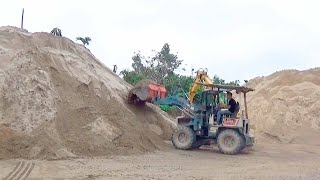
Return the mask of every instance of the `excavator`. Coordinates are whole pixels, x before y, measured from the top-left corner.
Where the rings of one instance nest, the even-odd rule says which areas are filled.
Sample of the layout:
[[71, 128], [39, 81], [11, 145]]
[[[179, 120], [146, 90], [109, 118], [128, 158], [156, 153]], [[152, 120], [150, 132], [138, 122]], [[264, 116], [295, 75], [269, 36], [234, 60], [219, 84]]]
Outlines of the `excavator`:
[[[196, 71], [196, 75], [191, 85], [190, 86], [188, 94], [184, 92], [185, 98], [180, 97], [176, 96], [167, 96], [167, 92], [165, 86], [157, 83], [151, 80], [146, 79], [142, 80], [135, 85], [129, 92], [127, 100], [129, 104], [141, 105], [145, 105], [146, 102], [158, 105], [168, 105], [177, 107], [181, 111], [186, 115], [192, 117], [195, 110], [199, 109], [199, 104], [195, 104], [195, 96], [200, 87], [204, 86], [205, 90], [211, 88], [207, 85], [213, 84], [213, 81], [209, 77], [207, 73], [209, 70], [201, 68]], [[220, 91], [219, 102], [222, 98], [222, 103], [226, 103], [226, 91]]]
[[[195, 102], [195, 96], [197, 92], [201, 86], [206, 86], [206, 84], [211, 84], [213, 83], [207, 74], [207, 69], [200, 68], [200, 69], [196, 71], [196, 76], [193, 81], [193, 82], [190, 86], [188, 94], [184, 92], [185, 98], [180, 97], [176, 96], [167, 96], [167, 92], [165, 86], [157, 83], [151, 80], [146, 79], [142, 80], [135, 85], [135, 87], [130, 90], [128, 96], [127, 100], [129, 104], [141, 105], [145, 105], [146, 102], [158, 105], [167, 105], [174, 106], [179, 109], [182, 113], [191, 117], [193, 116], [193, 111], [199, 107]], [[182, 88], [181, 89], [183, 92]]]
[[[158, 104], [166, 102], [162, 99], [169, 98], [167, 102], [172, 102], [173, 98], [171, 96], [167, 98], [167, 93], [165, 87], [165, 86], [156, 83], [150, 80], [143, 80], [140, 82], [138, 82], [136, 86], [129, 91], [128, 99], [127, 99], [129, 104], [143, 104], [146, 102]], [[213, 83], [207, 74], [207, 69], [203, 70], [205, 69], [200, 68], [196, 73], [196, 76], [193, 81], [189, 89], [189, 93], [186, 96], [190, 104], [193, 104], [194, 102], [195, 95], [200, 87], [202, 86], [206, 86], [206, 84], [213, 84]], [[181, 101], [179, 104], [180, 105]]]
[[[129, 91], [128, 100], [128, 104], [144, 104], [148, 102], [159, 105], [173, 105], [180, 109], [184, 115], [177, 117], [178, 128], [172, 133], [172, 143], [175, 148], [182, 150], [191, 150], [208, 144], [208, 141], [217, 143], [220, 152], [231, 155], [237, 154], [245, 148], [248, 147], [253, 146], [255, 139], [251, 134], [247, 109], [246, 94], [255, 90], [251, 88], [242, 86], [231, 86], [227, 85], [213, 84], [207, 74], [207, 70], [199, 69], [195, 78], [185, 98], [174, 96], [166, 96], [166, 90], [164, 86], [151, 81], [145, 81], [139, 84]], [[222, 124], [215, 124], [217, 113], [220, 109], [221, 96], [226, 92], [235, 91], [239, 96], [241, 101], [242, 95], [243, 94], [244, 109], [242, 109], [240, 114], [240, 105], [238, 101], [237, 104], [236, 111], [230, 115], [224, 115], [223, 118]], [[201, 86], [205, 86], [205, 90], [201, 94], [200, 101], [195, 101], [195, 94]]]

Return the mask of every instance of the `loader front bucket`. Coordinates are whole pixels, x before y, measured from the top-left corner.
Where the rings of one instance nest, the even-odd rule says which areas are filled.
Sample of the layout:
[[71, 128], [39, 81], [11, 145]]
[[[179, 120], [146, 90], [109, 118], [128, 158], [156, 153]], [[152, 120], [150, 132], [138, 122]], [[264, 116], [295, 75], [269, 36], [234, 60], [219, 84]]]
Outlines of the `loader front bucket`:
[[166, 91], [165, 87], [154, 82], [149, 80], [144, 80], [140, 82], [136, 84], [136, 86], [129, 91], [128, 99], [128, 103], [131, 104], [137, 104], [141, 103], [150, 102], [151, 103], [155, 101], [166, 97]]

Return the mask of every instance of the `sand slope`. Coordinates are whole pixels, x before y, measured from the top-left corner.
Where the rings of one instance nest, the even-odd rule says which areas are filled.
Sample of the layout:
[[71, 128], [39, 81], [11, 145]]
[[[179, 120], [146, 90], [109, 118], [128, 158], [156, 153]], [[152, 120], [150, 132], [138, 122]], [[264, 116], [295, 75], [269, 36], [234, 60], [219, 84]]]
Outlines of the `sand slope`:
[[170, 137], [173, 124], [166, 114], [162, 112], [155, 106], [149, 105], [144, 109], [139, 109], [126, 103], [127, 92], [131, 86], [98, 61], [84, 46], [76, 44], [67, 38], [54, 36], [47, 33], [29, 33], [14, 27], [0, 27], [0, 140], [0, 158], [20, 157], [29, 158], [61, 158], [77, 156], [88, 156], [122, 154], [143, 153], [165, 148], [166, 144], [162, 140]]
[[320, 144], [318, 138], [320, 134], [320, 103], [319, 99], [320, 95], [320, 68], [316, 68], [303, 71], [291, 70], [280, 71], [266, 77], [258, 77], [251, 80], [248, 84], [249, 87], [254, 87], [256, 91], [248, 94], [248, 105], [250, 117], [255, 127], [256, 135], [272, 142], [293, 143], [315, 143]]

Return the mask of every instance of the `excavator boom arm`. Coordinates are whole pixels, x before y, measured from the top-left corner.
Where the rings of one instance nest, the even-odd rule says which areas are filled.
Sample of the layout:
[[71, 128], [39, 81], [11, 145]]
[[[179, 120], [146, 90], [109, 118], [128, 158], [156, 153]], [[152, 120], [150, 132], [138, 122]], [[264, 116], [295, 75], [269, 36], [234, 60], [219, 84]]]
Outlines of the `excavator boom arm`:
[[201, 69], [200, 68], [197, 72], [197, 75], [194, 80], [191, 86], [190, 85], [189, 94], [189, 101], [192, 103], [194, 101], [194, 97], [196, 93], [201, 86], [201, 84], [207, 85], [206, 84], [210, 85], [208, 84], [213, 84], [213, 83], [207, 75], [207, 72], [205, 70]]

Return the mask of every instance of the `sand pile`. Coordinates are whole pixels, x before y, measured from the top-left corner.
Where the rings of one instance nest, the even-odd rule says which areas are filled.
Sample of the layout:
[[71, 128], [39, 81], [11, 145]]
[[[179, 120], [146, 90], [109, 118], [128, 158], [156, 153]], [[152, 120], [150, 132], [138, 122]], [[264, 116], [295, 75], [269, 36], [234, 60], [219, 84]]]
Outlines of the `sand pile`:
[[291, 143], [315, 143], [320, 144], [318, 138], [320, 134], [320, 103], [319, 99], [320, 95], [320, 68], [316, 68], [303, 71], [291, 70], [280, 71], [266, 77], [258, 77], [251, 80], [247, 85], [256, 89], [254, 92], [248, 94], [248, 101], [249, 115], [255, 128], [256, 136], [272, 142]]
[[0, 158], [20, 157], [27, 158], [61, 158], [77, 156], [121, 155], [148, 152], [166, 148], [163, 139], [168, 139], [171, 135], [173, 124], [168, 115], [162, 112], [155, 106], [149, 105], [144, 109], [139, 109], [132, 105], [127, 105], [126, 100], [128, 89], [132, 87], [98, 61], [84, 46], [76, 44], [67, 38], [54, 36], [47, 33], [29, 33], [13, 27], [0, 27], [0, 34]]

